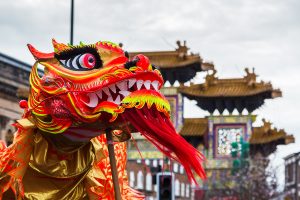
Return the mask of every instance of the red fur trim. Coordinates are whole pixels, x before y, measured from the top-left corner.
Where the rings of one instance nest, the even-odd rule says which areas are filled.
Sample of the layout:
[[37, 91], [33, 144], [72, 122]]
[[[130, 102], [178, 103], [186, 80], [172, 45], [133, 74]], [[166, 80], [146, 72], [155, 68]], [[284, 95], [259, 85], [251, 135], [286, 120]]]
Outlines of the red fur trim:
[[170, 158], [175, 160], [183, 165], [190, 180], [196, 183], [193, 171], [203, 179], [207, 178], [206, 177], [202, 164], [204, 157], [200, 152], [191, 145], [177, 133], [169, 118], [152, 108], [150, 109], [144, 108], [142, 109], [128, 109], [124, 114], [126, 119], [130, 121], [136, 129], [140, 132], [163, 153]]

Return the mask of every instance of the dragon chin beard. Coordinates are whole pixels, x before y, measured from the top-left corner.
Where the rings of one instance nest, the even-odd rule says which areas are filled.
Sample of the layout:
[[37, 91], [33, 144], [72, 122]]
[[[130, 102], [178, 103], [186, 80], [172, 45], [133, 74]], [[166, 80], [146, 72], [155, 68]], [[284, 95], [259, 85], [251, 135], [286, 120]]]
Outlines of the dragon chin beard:
[[124, 117], [149, 141], [153, 144], [162, 152], [168, 157], [182, 164], [183, 165], [190, 180], [194, 181], [194, 183], [197, 183], [194, 176], [193, 171], [202, 178], [205, 178], [205, 172], [201, 166], [201, 162], [205, 159], [200, 152], [199, 152], [177, 133], [172, 123], [168, 117], [160, 112], [153, 108], [149, 109], [145, 107], [141, 109], [131, 109], [125, 112], [124, 113]]

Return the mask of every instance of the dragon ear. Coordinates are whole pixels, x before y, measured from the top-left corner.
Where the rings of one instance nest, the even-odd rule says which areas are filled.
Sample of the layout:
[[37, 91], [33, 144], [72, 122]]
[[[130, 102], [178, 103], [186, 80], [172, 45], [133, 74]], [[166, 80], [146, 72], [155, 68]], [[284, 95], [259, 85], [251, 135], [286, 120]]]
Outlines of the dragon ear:
[[29, 49], [29, 50], [35, 59], [36, 60], [49, 59], [54, 58], [54, 53], [44, 53], [39, 51], [30, 44], [27, 44], [27, 45]]
[[58, 43], [55, 39], [52, 39], [52, 43], [54, 48], [54, 52], [58, 54], [63, 51], [66, 50], [70, 49], [70, 46], [67, 45], [62, 43]]

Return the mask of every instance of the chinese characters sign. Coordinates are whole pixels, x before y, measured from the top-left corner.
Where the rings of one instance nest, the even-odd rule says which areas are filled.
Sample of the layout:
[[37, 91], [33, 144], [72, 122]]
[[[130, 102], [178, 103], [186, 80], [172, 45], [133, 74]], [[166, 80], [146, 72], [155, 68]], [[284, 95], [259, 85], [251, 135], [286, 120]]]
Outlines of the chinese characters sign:
[[215, 157], [219, 158], [226, 157], [230, 156], [231, 152], [231, 143], [234, 142], [239, 142], [242, 136], [244, 139], [245, 131], [245, 126], [243, 125], [231, 125], [233, 126], [227, 125], [217, 125], [215, 128], [215, 141], [214, 145], [215, 149]]

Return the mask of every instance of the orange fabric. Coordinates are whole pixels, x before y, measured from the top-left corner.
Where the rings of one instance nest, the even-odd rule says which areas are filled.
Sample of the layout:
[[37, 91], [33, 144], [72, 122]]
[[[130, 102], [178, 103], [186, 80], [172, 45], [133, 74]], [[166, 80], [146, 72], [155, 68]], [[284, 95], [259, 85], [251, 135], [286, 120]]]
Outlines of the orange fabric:
[[[34, 133], [34, 129], [19, 129], [17, 133], [13, 144], [6, 148], [4, 142], [1, 146], [0, 157], [0, 199], [2, 199], [2, 195], [10, 189], [11, 189], [17, 199], [23, 199], [25, 198], [23, 182], [22, 181], [24, 175], [27, 170], [28, 164], [30, 160], [30, 155], [32, 154]], [[96, 158], [91, 170], [89, 172], [84, 179], [86, 189], [89, 199], [94, 200], [98, 199], [105, 200], [114, 200], [114, 191], [111, 171], [105, 134], [100, 136], [91, 140], [95, 149]], [[126, 162], [127, 158], [126, 151], [126, 144], [123, 142], [119, 142], [114, 145], [116, 160], [122, 199], [127, 200], [141, 200], [145, 198], [141, 193], [129, 187], [126, 169]], [[45, 179], [46, 182], [48, 179]]]
[[13, 144], [6, 148], [1, 147], [0, 154], [0, 199], [2, 199], [2, 194], [11, 188], [17, 198], [17, 199], [21, 199], [24, 195], [24, 188], [22, 183], [22, 179], [25, 173], [28, 166], [29, 161], [32, 149], [33, 133], [33, 129], [23, 129], [19, 128], [16, 134]]
[[[92, 199], [114, 200], [114, 192], [112, 176], [111, 169], [105, 135], [102, 135], [93, 139], [92, 142], [94, 144], [96, 153], [96, 160], [95, 165], [93, 168], [101, 171], [101, 173], [105, 175], [105, 179], [97, 177], [97, 174], [93, 173], [91, 169], [91, 174], [87, 175], [86, 185], [88, 194], [91, 200]], [[114, 144], [114, 147], [118, 174], [121, 193], [123, 200], [141, 200], [145, 198], [141, 193], [129, 187], [126, 169], [127, 154], [126, 145], [124, 142], [119, 142]], [[97, 158], [97, 153], [98, 155], [99, 158]]]

